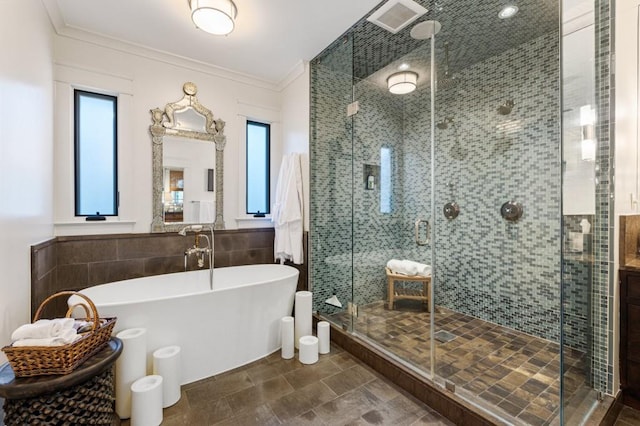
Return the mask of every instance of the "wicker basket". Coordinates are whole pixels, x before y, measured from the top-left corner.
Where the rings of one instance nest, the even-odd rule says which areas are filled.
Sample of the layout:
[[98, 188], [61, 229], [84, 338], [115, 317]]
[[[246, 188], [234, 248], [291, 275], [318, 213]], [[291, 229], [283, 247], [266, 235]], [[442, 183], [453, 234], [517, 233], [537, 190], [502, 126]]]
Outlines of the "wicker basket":
[[100, 319], [95, 305], [88, 297], [80, 293], [71, 291], [63, 291], [50, 296], [42, 302], [34, 316], [34, 322], [38, 320], [46, 304], [56, 297], [77, 295], [85, 300], [69, 308], [65, 317], [70, 317], [74, 308], [78, 306], [82, 307], [87, 315], [87, 321], [93, 321], [93, 328], [73, 343], [61, 346], [41, 346], [19, 347], [5, 346], [2, 350], [6, 355], [16, 377], [24, 377], [41, 375], [62, 374], [70, 373], [108, 342], [117, 318], [110, 318]]

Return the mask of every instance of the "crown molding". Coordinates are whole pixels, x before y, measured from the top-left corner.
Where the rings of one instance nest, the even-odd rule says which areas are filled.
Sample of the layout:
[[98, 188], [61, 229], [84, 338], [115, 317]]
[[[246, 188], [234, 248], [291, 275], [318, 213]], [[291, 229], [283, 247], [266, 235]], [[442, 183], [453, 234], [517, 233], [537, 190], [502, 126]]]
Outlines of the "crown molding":
[[281, 80], [277, 87], [278, 87], [278, 91], [282, 92], [285, 89], [295, 80], [300, 76], [304, 74], [308, 66], [309, 61], [305, 60], [299, 60], [290, 71], [286, 74], [285, 78]]

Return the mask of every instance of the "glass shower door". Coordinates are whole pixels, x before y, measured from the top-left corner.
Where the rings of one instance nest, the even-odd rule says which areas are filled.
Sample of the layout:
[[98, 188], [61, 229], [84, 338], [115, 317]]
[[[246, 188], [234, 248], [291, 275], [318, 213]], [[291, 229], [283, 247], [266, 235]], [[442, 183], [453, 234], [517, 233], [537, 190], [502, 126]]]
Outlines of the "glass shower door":
[[352, 38], [346, 37], [337, 41], [321, 56], [315, 60], [311, 67], [311, 126], [310, 179], [312, 228], [310, 233], [311, 243], [311, 279], [313, 283], [314, 311], [345, 329], [351, 329], [351, 319], [348, 309], [353, 299], [352, 277], [353, 273], [352, 239], [353, 233], [352, 206], [352, 142], [353, 134], [351, 117], [347, 115], [347, 107], [352, 101], [353, 49]]
[[[594, 4], [589, 0], [578, 3], [566, 2], [565, 6], [562, 42], [563, 46], [562, 68], [563, 72], [563, 149], [563, 194], [562, 215], [563, 219], [562, 280], [562, 342], [563, 360], [561, 368], [563, 409], [565, 424], [578, 424], [583, 422], [598, 402], [598, 391], [606, 392], [608, 353], [602, 349], [607, 347], [606, 338], [608, 333], [599, 320], [607, 315], [603, 313], [602, 293], [595, 289], [608, 283], [606, 278], [595, 281], [602, 269], [594, 267], [594, 261], [601, 255], [598, 241], [607, 235], [607, 227], [599, 227], [601, 215], [609, 216], [606, 203], [596, 203], [596, 170], [608, 171], [608, 159], [598, 154], [596, 133], [597, 115], [596, 82]], [[606, 193], [601, 196], [606, 200]]]

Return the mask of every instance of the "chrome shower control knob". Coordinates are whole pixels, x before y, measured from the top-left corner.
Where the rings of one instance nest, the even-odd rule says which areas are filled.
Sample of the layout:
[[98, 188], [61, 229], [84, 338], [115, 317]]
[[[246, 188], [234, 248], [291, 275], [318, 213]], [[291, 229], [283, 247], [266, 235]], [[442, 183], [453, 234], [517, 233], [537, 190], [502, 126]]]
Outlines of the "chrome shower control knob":
[[455, 202], [449, 202], [444, 205], [443, 212], [445, 218], [450, 219], [454, 219], [459, 215], [460, 209], [457, 203]]
[[508, 221], [515, 222], [519, 220], [522, 216], [523, 212], [523, 208], [521, 204], [517, 202], [513, 201], [508, 201], [502, 205], [501, 210], [501, 215], [504, 219]]

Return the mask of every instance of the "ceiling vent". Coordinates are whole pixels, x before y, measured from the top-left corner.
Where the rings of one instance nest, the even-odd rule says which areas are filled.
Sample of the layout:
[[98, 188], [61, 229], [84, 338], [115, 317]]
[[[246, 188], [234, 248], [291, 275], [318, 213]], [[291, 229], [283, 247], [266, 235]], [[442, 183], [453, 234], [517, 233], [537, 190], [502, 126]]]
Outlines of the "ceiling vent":
[[366, 19], [369, 21], [395, 34], [396, 33], [426, 13], [427, 9], [412, 0], [389, 0]]

